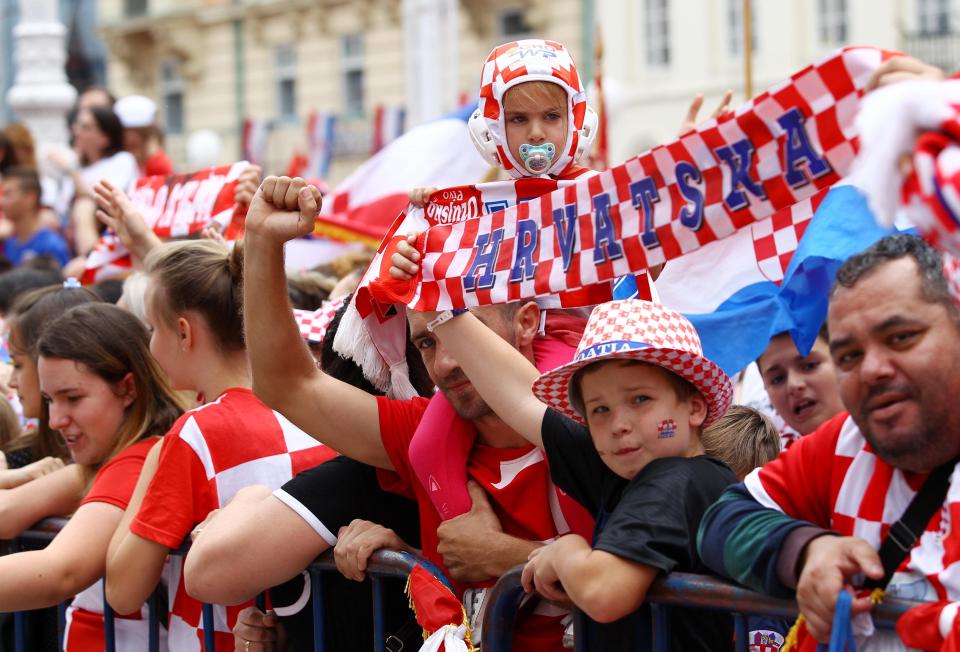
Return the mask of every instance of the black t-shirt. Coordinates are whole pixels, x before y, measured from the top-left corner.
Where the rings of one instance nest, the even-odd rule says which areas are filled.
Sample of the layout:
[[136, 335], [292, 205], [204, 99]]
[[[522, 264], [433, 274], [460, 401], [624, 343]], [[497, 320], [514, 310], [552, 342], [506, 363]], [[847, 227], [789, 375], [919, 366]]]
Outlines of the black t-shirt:
[[[416, 502], [381, 489], [375, 468], [341, 456], [302, 472], [283, 485], [274, 495], [296, 512], [323, 538], [332, 545], [340, 528], [349, 525], [353, 519], [368, 520], [392, 529], [412, 547], [420, 547], [419, 515]], [[371, 649], [373, 645], [372, 595], [369, 580], [361, 584], [346, 579], [338, 573], [323, 573], [321, 577], [326, 595], [336, 597], [325, 601], [326, 649], [338, 650]], [[400, 638], [407, 649], [417, 649], [422, 642], [421, 631], [408, 607], [408, 599], [404, 592], [405, 581], [388, 578], [383, 581], [384, 593], [385, 631]], [[298, 650], [314, 649], [309, 608], [298, 614], [306, 616], [305, 622], [290, 636]], [[289, 631], [292, 623], [285, 623]]]
[[[623, 479], [607, 467], [596, 450], [587, 428], [552, 410], [546, 410], [542, 426], [542, 437], [553, 480], [558, 486], [590, 511], [596, 521], [593, 548], [666, 572], [708, 573], [696, 552], [696, 535], [703, 513], [736, 478], [731, 470], [721, 462], [707, 456], [662, 458], [651, 461], [630, 481]], [[697, 609], [672, 608], [669, 613], [673, 650], [714, 652], [733, 649], [733, 621], [728, 615]], [[587, 650], [638, 650], [639, 635], [649, 617], [646, 606], [633, 614], [611, 624], [590, 623]]]

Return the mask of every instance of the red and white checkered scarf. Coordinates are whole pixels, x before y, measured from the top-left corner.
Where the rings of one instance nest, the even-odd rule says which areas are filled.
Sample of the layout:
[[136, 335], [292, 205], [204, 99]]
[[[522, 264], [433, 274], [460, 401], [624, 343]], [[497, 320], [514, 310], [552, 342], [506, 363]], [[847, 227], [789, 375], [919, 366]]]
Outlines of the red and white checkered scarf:
[[[719, 120], [711, 120], [666, 145], [659, 146], [612, 169], [557, 185], [556, 189], [492, 214], [484, 201], [473, 210], [453, 211], [441, 216], [417, 242], [423, 255], [420, 275], [410, 284], [398, 284], [387, 276], [393, 245], [388, 237], [368, 272], [356, 302], [360, 316], [377, 316], [365, 324], [379, 351], [357, 346], [336, 349], [361, 363], [365, 370], [377, 370], [380, 387], [390, 387], [388, 368], [394, 366], [394, 378], [406, 373], [398, 356], [384, 349], [380, 331], [401, 304], [422, 312], [537, 298], [564, 307], [592, 305], [611, 299], [611, 281], [678, 257], [816, 198], [847, 173], [859, 146], [852, 125], [870, 74], [892, 53], [869, 47], [849, 47], [823, 57]], [[419, 219], [414, 230], [398, 221], [390, 235], [401, 236], [424, 228], [425, 220]], [[348, 311], [341, 334], [355, 333], [361, 325], [348, 322]], [[404, 324], [394, 319], [394, 342]]]

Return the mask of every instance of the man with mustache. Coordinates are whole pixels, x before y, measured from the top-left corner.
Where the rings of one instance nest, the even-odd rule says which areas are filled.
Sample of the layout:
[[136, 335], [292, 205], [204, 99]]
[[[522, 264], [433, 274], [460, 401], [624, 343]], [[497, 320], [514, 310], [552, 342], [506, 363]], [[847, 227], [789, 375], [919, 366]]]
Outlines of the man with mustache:
[[[954, 402], [960, 391], [960, 313], [950, 294], [938, 253], [916, 236], [898, 235], [883, 239], [846, 262], [837, 273], [827, 317], [830, 347], [841, 397], [849, 413], [840, 414], [724, 494], [702, 520], [698, 544], [703, 560], [714, 570], [759, 591], [785, 598], [795, 593], [810, 636], [822, 642], [829, 640], [838, 593], [845, 588], [854, 590], [853, 612], [858, 615], [871, 609], [870, 597], [856, 591], [863, 577], [877, 580], [885, 575], [878, 550], [892, 525], [899, 520], [932, 471], [942, 466], [954, 485], [896, 570], [887, 588], [889, 594], [920, 600], [959, 599], [960, 578], [952, 569], [960, 559], [960, 533], [950, 528], [951, 520], [960, 516], [955, 463], [960, 450], [960, 412]], [[886, 643], [885, 649], [906, 649], [890, 632], [875, 634], [861, 650]]]

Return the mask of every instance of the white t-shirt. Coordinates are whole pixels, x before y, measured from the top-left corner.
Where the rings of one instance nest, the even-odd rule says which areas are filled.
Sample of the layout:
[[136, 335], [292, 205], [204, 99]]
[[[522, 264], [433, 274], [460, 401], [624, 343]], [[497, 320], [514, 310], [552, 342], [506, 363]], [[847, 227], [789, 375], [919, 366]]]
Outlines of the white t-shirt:
[[[80, 174], [90, 191], [102, 179], [108, 180], [117, 187], [128, 192], [133, 183], [140, 175], [139, 167], [134, 156], [127, 151], [121, 151], [80, 169]], [[71, 177], [65, 176], [62, 180], [56, 202], [52, 208], [63, 218], [68, 215], [70, 206], [75, 193], [75, 186]]]

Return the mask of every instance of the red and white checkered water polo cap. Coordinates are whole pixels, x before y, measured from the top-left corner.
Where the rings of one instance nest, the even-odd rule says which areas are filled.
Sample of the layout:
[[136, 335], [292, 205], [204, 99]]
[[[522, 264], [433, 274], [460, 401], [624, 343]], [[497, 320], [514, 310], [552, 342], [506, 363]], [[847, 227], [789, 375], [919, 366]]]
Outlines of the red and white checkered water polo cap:
[[293, 313], [302, 337], [307, 343], [321, 343], [324, 336], [337, 311], [343, 306], [346, 296], [324, 302], [316, 311], [294, 309]]
[[502, 99], [508, 90], [518, 84], [533, 81], [545, 81], [557, 84], [563, 88], [568, 98], [567, 143], [556, 143], [558, 155], [546, 174], [558, 175], [574, 163], [584, 148], [580, 140], [587, 108], [586, 94], [572, 58], [566, 48], [560, 42], [538, 39], [524, 39], [503, 44], [494, 49], [487, 58], [482, 69], [478, 113], [483, 118], [496, 149], [498, 161], [491, 163], [500, 165], [515, 178], [529, 176], [520, 161], [515, 160], [507, 145]]
[[537, 398], [553, 409], [585, 424], [585, 419], [573, 406], [571, 400], [572, 380], [575, 373], [585, 366], [607, 359], [621, 358], [641, 361], [661, 367], [688, 380], [704, 395], [708, 404], [708, 412], [704, 428], [726, 413], [732, 401], [733, 391], [732, 383], [720, 367], [703, 356], [700, 338], [691, 322], [680, 314], [661, 305], [646, 301], [634, 300], [611, 301], [597, 306], [592, 312], [573, 361], [543, 375], [534, 382], [533, 391]]

